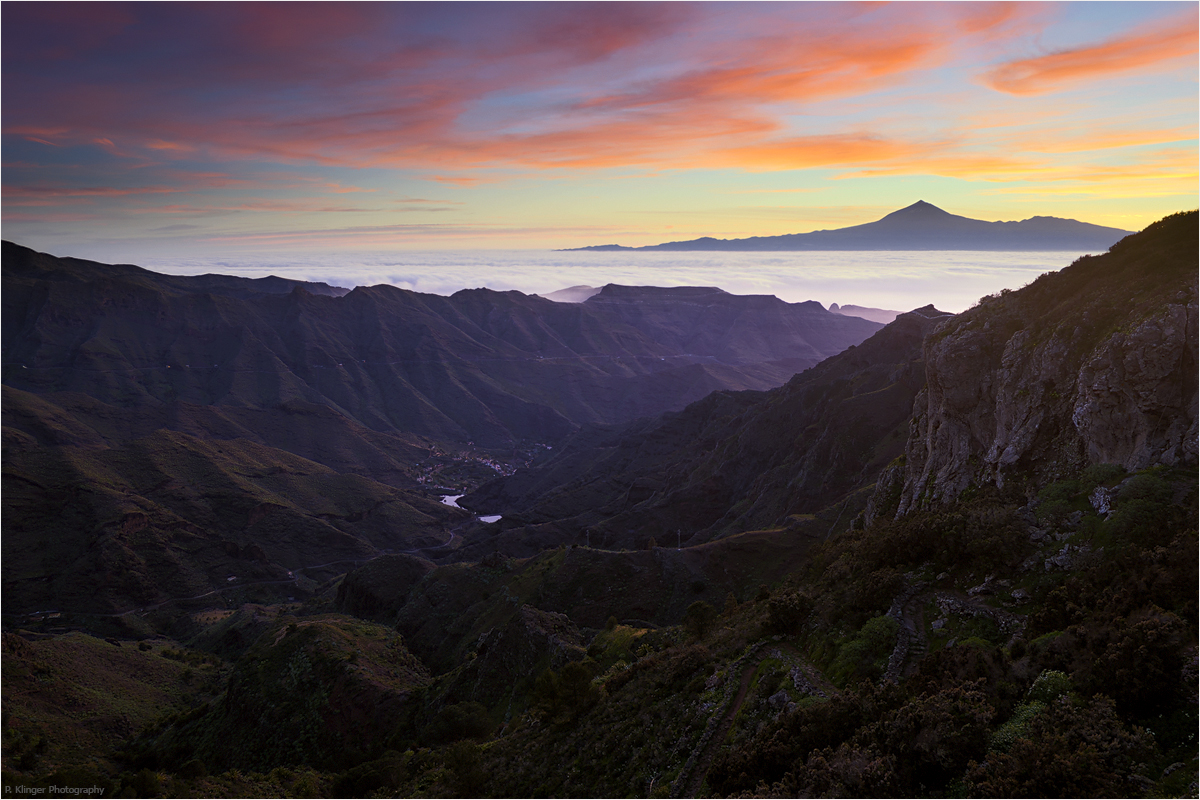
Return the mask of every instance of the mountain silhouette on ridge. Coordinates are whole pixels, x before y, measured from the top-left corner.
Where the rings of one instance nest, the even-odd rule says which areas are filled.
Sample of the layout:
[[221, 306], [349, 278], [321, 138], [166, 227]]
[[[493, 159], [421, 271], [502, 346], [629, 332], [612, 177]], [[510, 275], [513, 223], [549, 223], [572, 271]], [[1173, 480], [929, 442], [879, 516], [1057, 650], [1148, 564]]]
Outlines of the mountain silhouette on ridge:
[[582, 250], [729, 251], [868, 250], [946, 250], [1102, 252], [1132, 232], [1125, 230], [1049, 216], [1036, 216], [1025, 220], [988, 222], [952, 214], [922, 200], [873, 222], [844, 228], [803, 233], [726, 240], [708, 237], [635, 248], [613, 245], [576, 248]]

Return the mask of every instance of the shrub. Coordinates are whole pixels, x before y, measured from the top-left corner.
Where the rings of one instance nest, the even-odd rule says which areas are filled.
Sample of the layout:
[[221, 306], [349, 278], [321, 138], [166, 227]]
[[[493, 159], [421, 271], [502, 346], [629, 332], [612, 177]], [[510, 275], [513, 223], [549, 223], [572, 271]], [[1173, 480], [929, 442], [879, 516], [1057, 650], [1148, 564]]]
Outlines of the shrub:
[[1031, 722], [1035, 716], [1043, 711], [1046, 707], [1045, 703], [1037, 701], [1033, 701], [1018, 705], [1011, 718], [991, 735], [989, 746], [989, 752], [1008, 753], [1018, 739], [1027, 738]]
[[382, 789], [395, 790], [408, 777], [404, 757], [396, 751], [388, 751], [379, 759], [361, 764], [343, 773], [334, 784], [334, 795], [342, 797], [368, 797]]
[[1085, 468], [1081, 474], [1081, 480], [1086, 492], [1097, 486], [1109, 483], [1123, 476], [1126, 472], [1125, 468], [1118, 464], [1096, 464]]
[[703, 601], [696, 601], [691, 604], [685, 613], [683, 623], [686, 629], [698, 640], [702, 640], [717, 618], [718, 614], [714, 607]]
[[1128, 732], [1113, 712], [1112, 702], [1099, 696], [1085, 704], [1074, 704], [1066, 698], [1060, 698], [1029, 718], [1026, 736], [1014, 740], [1008, 753], [994, 752], [984, 761], [968, 769], [964, 787], [967, 796], [992, 797], [1128, 797], [1132, 787], [1125, 778], [1134, 764], [1147, 758], [1154, 751], [1150, 736], [1140, 731]]
[[808, 618], [814, 606], [812, 598], [799, 592], [789, 592], [771, 598], [768, 602], [768, 625], [770, 629], [776, 632], [788, 634], [797, 632]]
[[481, 765], [482, 759], [479, 745], [472, 742], [459, 741], [453, 744], [444, 753], [446, 766], [452, 771], [455, 796], [466, 797], [480, 796], [480, 792], [488, 778]]
[[562, 697], [569, 710], [576, 714], [586, 711], [599, 699], [599, 689], [592, 684], [592, 673], [583, 662], [575, 661], [564, 665], [559, 676], [559, 683]]
[[835, 681], [840, 681], [844, 684], [863, 679], [874, 680], [882, 674], [882, 667], [895, 644], [899, 626], [896, 620], [887, 616], [877, 616], [867, 621], [855, 637], [840, 647], [831, 669]]
[[1063, 671], [1053, 670], [1043, 670], [1035, 680], [1028, 692], [1027, 696], [1030, 702], [1046, 704], [1050, 703], [1060, 696], [1068, 694], [1073, 688], [1070, 678]]
[[1038, 498], [1040, 502], [1037, 508], [1037, 516], [1041, 519], [1052, 518], [1063, 515], [1075, 510], [1075, 501], [1082, 489], [1079, 481], [1073, 480], [1063, 480], [1051, 484], [1038, 491]]

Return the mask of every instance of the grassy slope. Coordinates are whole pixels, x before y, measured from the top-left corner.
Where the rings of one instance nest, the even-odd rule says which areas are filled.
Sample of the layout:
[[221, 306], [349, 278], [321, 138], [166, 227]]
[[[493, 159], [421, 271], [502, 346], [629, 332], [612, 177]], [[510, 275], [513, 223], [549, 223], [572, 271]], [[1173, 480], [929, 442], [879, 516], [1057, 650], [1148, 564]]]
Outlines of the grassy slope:
[[[354, 475], [347, 475], [283, 451], [242, 440], [205, 441], [175, 432], [159, 431], [120, 447], [60, 446], [10, 450], [4, 462], [6, 614], [16, 614], [47, 609], [88, 614], [112, 614], [227, 587], [230, 574], [239, 577], [237, 583], [289, 580], [288, 571], [338, 561], [368, 559], [383, 550], [435, 546], [448, 538], [447, 526], [465, 515], [436, 502]], [[293, 584], [278, 591], [296, 594]]]
[[117, 645], [80, 632], [29, 641], [15, 634], [5, 633], [3, 657], [4, 689], [4, 743], [6, 768], [46, 771], [65, 765], [87, 764], [110, 770], [117, 764], [113, 756], [114, 745], [134, 735], [165, 714], [188, 709], [219, 685], [221, 670], [210, 661], [190, 664], [163, 656], [164, 651], [174, 652], [170, 642], [152, 641], [146, 651], [139, 649], [137, 642], [127, 640]]

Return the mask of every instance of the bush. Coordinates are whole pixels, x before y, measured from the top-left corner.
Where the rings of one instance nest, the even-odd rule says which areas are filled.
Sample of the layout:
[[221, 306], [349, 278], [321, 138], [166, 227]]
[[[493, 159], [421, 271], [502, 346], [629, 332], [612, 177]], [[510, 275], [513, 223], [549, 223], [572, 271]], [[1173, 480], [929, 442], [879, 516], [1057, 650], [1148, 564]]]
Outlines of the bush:
[[1118, 501], [1123, 502], [1134, 500], [1144, 500], [1159, 504], [1170, 503], [1173, 493], [1171, 484], [1151, 473], [1143, 473], [1134, 476], [1124, 483], [1117, 495]]
[[1063, 696], [1041, 711], [1028, 719], [1027, 735], [1012, 742], [1009, 752], [994, 752], [984, 761], [968, 769], [964, 787], [968, 796], [985, 797], [1128, 797], [1133, 787], [1125, 778], [1133, 765], [1148, 758], [1153, 751], [1152, 739], [1142, 731], [1128, 732], [1113, 712], [1112, 702], [1100, 696], [1085, 704], [1075, 704]]
[[559, 685], [562, 698], [568, 709], [574, 714], [579, 714], [588, 709], [599, 700], [599, 689], [592, 684], [592, 673], [583, 662], [576, 661], [568, 663], [563, 667], [559, 676]]
[[1039, 519], [1048, 519], [1058, 517], [1076, 510], [1076, 501], [1082, 489], [1079, 481], [1073, 480], [1063, 480], [1051, 484], [1038, 491], [1039, 504], [1037, 508], [1037, 515]]
[[1018, 739], [1027, 738], [1031, 722], [1035, 716], [1043, 711], [1046, 707], [1045, 703], [1037, 701], [1032, 701], [1018, 706], [1009, 720], [992, 734], [989, 744], [989, 752], [1008, 753]]
[[381, 759], [361, 764], [345, 772], [334, 784], [334, 795], [342, 797], [367, 797], [382, 789], [395, 790], [408, 778], [404, 757], [395, 751], [387, 751]]
[[1070, 679], [1064, 672], [1056, 670], [1043, 670], [1035, 680], [1027, 694], [1028, 701], [1035, 703], [1049, 704], [1060, 696], [1069, 694], [1073, 687]]
[[1084, 485], [1085, 491], [1089, 491], [1097, 486], [1106, 484], [1116, 480], [1127, 473], [1125, 468], [1118, 464], [1096, 464], [1085, 468], [1081, 474], [1081, 481]]
[[895, 644], [899, 626], [896, 620], [887, 616], [877, 616], [868, 621], [860, 630], [856, 636], [840, 647], [831, 669], [834, 680], [839, 681], [844, 685], [850, 682], [860, 680], [874, 680], [882, 675], [883, 667]]
[[465, 797], [477, 797], [487, 780], [487, 776], [482, 767], [482, 758], [479, 745], [471, 742], [460, 741], [453, 744], [444, 753], [446, 766], [452, 771], [454, 777], [453, 782], [456, 796]]
[[780, 633], [789, 634], [797, 632], [803, 625], [808, 618], [814, 607], [813, 599], [799, 592], [789, 592], [771, 598], [768, 602], [768, 626], [770, 630]]

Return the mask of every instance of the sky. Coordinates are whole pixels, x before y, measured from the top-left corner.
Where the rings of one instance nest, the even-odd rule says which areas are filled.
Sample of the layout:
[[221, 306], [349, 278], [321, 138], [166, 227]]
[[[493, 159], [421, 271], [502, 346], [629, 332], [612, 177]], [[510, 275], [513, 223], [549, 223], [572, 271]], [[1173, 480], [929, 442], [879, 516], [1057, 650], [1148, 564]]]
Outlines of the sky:
[[138, 263], [159, 258], [217, 259], [242, 254], [531, 250], [793, 233], [865, 223], [921, 199], [962, 216], [995, 221], [1052, 215], [1136, 231], [1169, 213], [1198, 206], [1197, 2], [945, 3], [65, 3], [9, 2], [0, 6], [3, 237], [53, 254]]

